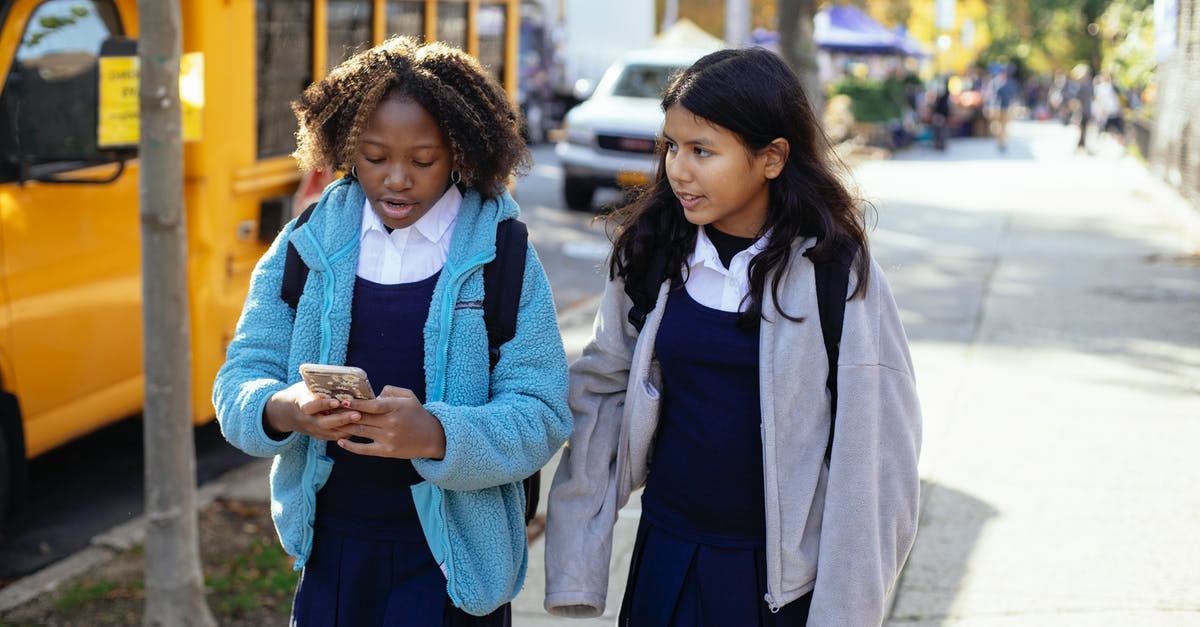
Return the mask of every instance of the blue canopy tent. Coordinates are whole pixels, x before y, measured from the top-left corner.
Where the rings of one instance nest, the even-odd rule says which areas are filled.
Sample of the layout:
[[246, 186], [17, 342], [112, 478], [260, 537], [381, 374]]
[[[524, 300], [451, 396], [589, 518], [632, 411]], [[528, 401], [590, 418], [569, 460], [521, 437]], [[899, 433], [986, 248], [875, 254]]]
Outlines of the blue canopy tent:
[[833, 52], [865, 54], [907, 54], [902, 39], [856, 7], [844, 5], [834, 5], [818, 11], [814, 19], [814, 38], [818, 48]]
[[926, 50], [925, 46], [910, 36], [904, 25], [898, 25], [892, 31], [897, 37], [902, 53], [907, 56], [922, 59], [928, 58], [932, 55]]

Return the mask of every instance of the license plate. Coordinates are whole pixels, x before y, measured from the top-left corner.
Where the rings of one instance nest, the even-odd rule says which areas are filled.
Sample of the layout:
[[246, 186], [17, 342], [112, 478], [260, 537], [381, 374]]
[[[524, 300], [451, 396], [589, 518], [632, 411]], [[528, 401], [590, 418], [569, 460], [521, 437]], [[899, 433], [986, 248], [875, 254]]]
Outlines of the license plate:
[[650, 180], [649, 176], [645, 173], [633, 171], [622, 171], [617, 174], [616, 181], [619, 186], [624, 187], [640, 187], [649, 184]]

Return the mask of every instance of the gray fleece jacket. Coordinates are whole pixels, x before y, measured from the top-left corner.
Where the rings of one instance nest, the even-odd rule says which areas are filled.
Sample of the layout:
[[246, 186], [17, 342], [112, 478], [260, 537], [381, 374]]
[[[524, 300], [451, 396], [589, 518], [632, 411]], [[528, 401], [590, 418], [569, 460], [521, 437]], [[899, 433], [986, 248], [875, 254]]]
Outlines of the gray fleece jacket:
[[[774, 610], [812, 591], [809, 625], [860, 626], [883, 623], [886, 599], [914, 541], [918, 517], [921, 414], [907, 341], [890, 289], [880, 267], [874, 263], [865, 295], [846, 303], [838, 373], [838, 415], [830, 465], [823, 462], [830, 425], [830, 404], [825, 384], [828, 370], [817, 306], [814, 265], [802, 254], [815, 240], [797, 240], [779, 291], [783, 311], [806, 320], [797, 324], [778, 315], [770, 289], [765, 290], [763, 311], [769, 312], [760, 329], [760, 377], [767, 553], [767, 604]], [[668, 290], [665, 283], [640, 335], [627, 320], [630, 301], [620, 280], [609, 280], [594, 325], [594, 336], [570, 371], [570, 402], [575, 426], [551, 486], [546, 533], [546, 610], [558, 616], [593, 617], [604, 612], [615, 519], [633, 491], [644, 484], [653, 462], [649, 457], [657, 426], [662, 379], [653, 349]], [[858, 277], [852, 272], [848, 294], [854, 291]]]

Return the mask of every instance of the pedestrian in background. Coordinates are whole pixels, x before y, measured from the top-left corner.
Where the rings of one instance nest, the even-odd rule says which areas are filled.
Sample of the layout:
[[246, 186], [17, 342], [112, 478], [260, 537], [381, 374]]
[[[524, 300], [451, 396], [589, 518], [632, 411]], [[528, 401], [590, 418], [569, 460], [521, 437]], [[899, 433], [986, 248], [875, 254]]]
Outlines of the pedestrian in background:
[[1011, 116], [1011, 108], [1019, 93], [1015, 79], [1011, 77], [1008, 69], [1002, 69], [993, 78], [989, 87], [989, 105], [991, 121], [991, 131], [996, 140], [998, 150], [1003, 153], [1007, 150], [1007, 129]]
[[937, 150], [945, 151], [951, 113], [951, 97], [949, 84], [950, 78], [946, 77], [937, 81], [937, 87], [932, 108], [933, 144]]
[[[527, 248], [515, 337], [504, 345], [491, 371], [483, 310], [482, 266], [495, 255], [497, 224], [519, 213], [504, 184], [530, 159], [507, 94], [471, 56], [451, 46], [394, 38], [350, 58], [306, 90], [293, 106], [299, 120], [297, 157], [302, 167], [350, 173], [329, 185], [304, 225], [287, 225], [255, 268], [242, 316], [213, 389], [217, 418], [228, 441], [251, 455], [276, 457], [271, 472], [272, 512], [282, 544], [302, 571], [292, 610], [292, 625], [510, 625], [510, 602], [522, 585], [527, 559], [522, 480], [546, 463], [569, 433], [566, 362], [548, 280], [532, 248]], [[297, 370], [304, 362], [359, 366], [367, 372], [377, 399], [343, 401], [310, 394]], [[310, 270], [295, 309], [280, 297], [290, 243]]]
[[[546, 536], [546, 609], [557, 616], [596, 616], [604, 612], [614, 521], [632, 491], [644, 485], [641, 516], [618, 624], [623, 625], [871, 625], [883, 622], [885, 601], [914, 541], [918, 515], [920, 412], [907, 342], [887, 281], [869, 254], [860, 206], [840, 181], [829, 160], [829, 148], [795, 75], [774, 53], [750, 48], [711, 53], [674, 78], [664, 94], [663, 150], [656, 181], [639, 199], [616, 214], [617, 230], [608, 278], [593, 337], [571, 369], [570, 400], [576, 424], [551, 487]], [[826, 387], [828, 365], [814, 284], [815, 263], [836, 258], [840, 249], [853, 253], [838, 366], [836, 421], [831, 448], [831, 406]], [[640, 333], [628, 318], [632, 302], [625, 287], [651, 283], [658, 298]], [[665, 255], [665, 281], [652, 276], [656, 250]]]
[[1093, 107], [1091, 112], [1096, 123], [1098, 131], [1112, 136], [1119, 143], [1124, 147], [1124, 131], [1123, 110], [1120, 95], [1107, 72], [1101, 72], [1094, 82], [1094, 94]]
[[1079, 135], [1077, 145], [1077, 150], [1087, 150], [1087, 141], [1089, 120], [1092, 116], [1093, 90], [1092, 74], [1090, 68], [1084, 64], [1079, 64], [1072, 70], [1072, 77], [1076, 84], [1075, 97], [1075, 107], [1079, 129]]

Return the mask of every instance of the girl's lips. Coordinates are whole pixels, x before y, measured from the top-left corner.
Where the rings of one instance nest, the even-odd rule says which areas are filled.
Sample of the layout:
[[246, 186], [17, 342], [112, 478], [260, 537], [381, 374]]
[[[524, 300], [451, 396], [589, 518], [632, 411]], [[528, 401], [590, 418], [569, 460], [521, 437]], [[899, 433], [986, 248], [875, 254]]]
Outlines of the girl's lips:
[[393, 219], [403, 219], [412, 213], [416, 207], [416, 203], [411, 203], [398, 201], [380, 200], [378, 205], [386, 216]]
[[676, 195], [685, 210], [689, 210], [694, 208], [703, 200], [703, 196], [697, 196], [689, 194], [683, 194], [681, 193]]

